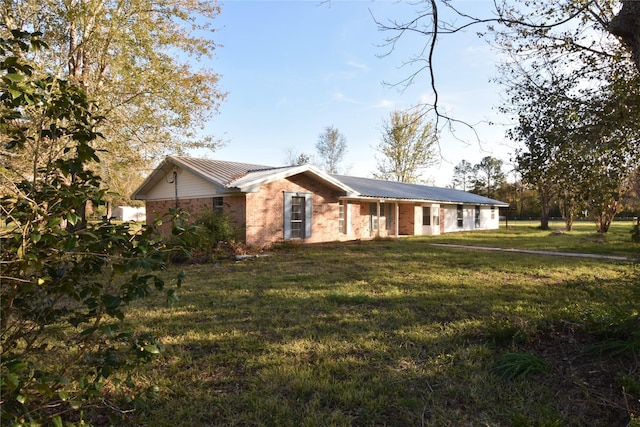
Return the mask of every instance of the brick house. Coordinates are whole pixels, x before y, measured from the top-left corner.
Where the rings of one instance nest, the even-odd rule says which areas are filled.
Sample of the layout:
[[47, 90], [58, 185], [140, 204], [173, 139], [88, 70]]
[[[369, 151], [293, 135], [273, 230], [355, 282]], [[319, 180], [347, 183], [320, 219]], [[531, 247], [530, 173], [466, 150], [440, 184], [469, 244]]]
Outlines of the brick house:
[[[179, 207], [189, 212], [192, 218], [207, 209], [226, 213], [242, 231], [243, 240], [250, 246], [262, 247], [282, 240], [297, 240], [307, 242], [338, 241], [402, 235], [432, 235], [463, 230], [494, 229], [499, 227], [499, 208], [509, 206], [502, 202], [459, 190], [347, 176], [328, 174], [310, 165], [275, 167], [188, 157], [169, 156], [147, 177], [131, 198], [146, 201], [146, 220], [162, 217], [172, 207]], [[165, 224], [162, 233], [168, 233], [169, 224]]]

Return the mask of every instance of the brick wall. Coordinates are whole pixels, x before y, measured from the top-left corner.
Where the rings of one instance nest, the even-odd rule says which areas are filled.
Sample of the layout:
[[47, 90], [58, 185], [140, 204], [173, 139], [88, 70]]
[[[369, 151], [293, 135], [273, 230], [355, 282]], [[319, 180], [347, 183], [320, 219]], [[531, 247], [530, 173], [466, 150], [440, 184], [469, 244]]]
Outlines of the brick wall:
[[355, 202], [352, 204], [351, 211], [352, 216], [351, 221], [351, 225], [353, 233], [353, 238], [359, 239], [364, 238], [370, 238], [369, 210], [369, 203], [361, 202]]
[[[356, 239], [366, 239], [375, 237], [377, 233], [370, 231], [370, 202], [350, 202], [350, 234], [340, 233], [339, 226], [339, 201], [337, 191], [307, 176], [302, 174], [263, 185], [258, 192], [238, 195], [215, 195], [223, 198], [223, 212], [229, 215], [235, 226], [239, 228], [240, 234], [239, 238], [251, 246], [262, 247], [284, 239], [284, 192], [312, 193], [312, 236], [302, 241], [309, 242], [319, 242]], [[401, 235], [413, 235], [415, 219], [414, 203], [400, 203], [399, 208], [399, 231]], [[211, 197], [179, 200], [179, 206], [190, 213], [190, 221], [194, 221], [201, 212], [213, 208], [213, 194]], [[175, 200], [146, 201], [146, 215], [149, 222], [166, 214], [170, 208], [175, 207]], [[395, 217], [390, 230], [386, 230], [386, 217], [379, 236], [395, 235]], [[161, 231], [163, 235], [170, 235], [171, 224], [165, 216]], [[444, 209], [441, 209], [441, 228], [444, 228]], [[395, 216], [395, 204], [392, 210]]]
[[312, 234], [310, 238], [304, 239], [305, 242], [318, 242], [340, 240], [344, 236], [339, 233], [338, 219], [339, 213], [339, 203], [336, 191], [311, 178], [304, 175], [298, 175], [285, 179], [276, 181], [262, 186], [258, 192], [246, 194], [246, 243], [252, 246], [264, 246], [284, 239], [284, 192], [297, 192], [312, 193]]
[[399, 233], [402, 235], [415, 235], [415, 204], [411, 203], [403, 203], [399, 205]]
[[[146, 202], [146, 219], [148, 223], [155, 221], [158, 217], [163, 223], [160, 228], [160, 233], [165, 236], [170, 236], [172, 224], [170, 219], [167, 215], [170, 209], [176, 207], [176, 201], [175, 200], [149, 201]], [[212, 197], [189, 199], [178, 199], [178, 207], [190, 213], [186, 222], [194, 222], [198, 215], [204, 211], [213, 209], [213, 195]]]

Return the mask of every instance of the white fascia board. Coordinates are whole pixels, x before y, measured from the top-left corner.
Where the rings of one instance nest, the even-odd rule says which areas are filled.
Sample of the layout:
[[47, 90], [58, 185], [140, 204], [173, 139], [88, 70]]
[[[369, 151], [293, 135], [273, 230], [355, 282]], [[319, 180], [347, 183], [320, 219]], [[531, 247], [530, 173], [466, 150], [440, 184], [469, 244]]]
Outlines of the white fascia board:
[[440, 201], [435, 200], [419, 199], [392, 198], [377, 197], [369, 196], [360, 196], [356, 193], [346, 195], [339, 198], [341, 200], [347, 200], [360, 201], [371, 202], [392, 203], [427, 203], [432, 204], [447, 203]]
[[359, 196], [356, 192], [339, 197], [340, 200], [348, 200], [357, 201], [374, 202], [379, 201], [383, 203], [423, 203], [428, 204], [461, 205], [474, 206], [478, 205], [483, 206], [507, 207], [510, 205], [502, 203], [498, 204], [482, 203], [474, 203], [445, 200], [418, 199], [400, 198], [390, 198], [367, 196]]
[[299, 165], [275, 170], [265, 175], [263, 170], [255, 173], [251, 173], [228, 184], [227, 188], [236, 188], [242, 192], [257, 192], [261, 186], [280, 179], [285, 179], [292, 176], [304, 173], [308, 173], [312, 175], [316, 178], [334, 187], [347, 193], [356, 193], [354, 190], [329, 175], [310, 165]]
[[158, 177], [161, 173], [163, 177], [166, 173], [165, 166], [169, 164], [166, 158], [162, 160], [162, 161], [149, 175], [137, 189], [131, 194], [131, 199], [136, 200], [146, 200], [145, 198], [146, 192], [142, 192], [147, 186], [151, 185], [155, 185], [159, 178]]

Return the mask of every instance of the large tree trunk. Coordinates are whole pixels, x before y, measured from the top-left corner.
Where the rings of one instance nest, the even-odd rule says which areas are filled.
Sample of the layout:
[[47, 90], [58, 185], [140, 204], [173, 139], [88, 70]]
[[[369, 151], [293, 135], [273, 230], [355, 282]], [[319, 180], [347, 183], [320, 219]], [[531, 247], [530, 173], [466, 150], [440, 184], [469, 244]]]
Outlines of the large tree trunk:
[[611, 20], [609, 27], [609, 31], [613, 34], [621, 38], [629, 47], [633, 55], [636, 67], [640, 72], [640, 1], [636, 0], [626, 0], [622, 2], [623, 6], [618, 15]]
[[549, 220], [550, 202], [549, 198], [547, 194], [541, 191], [540, 196], [541, 205], [540, 228], [543, 230], [549, 230]]

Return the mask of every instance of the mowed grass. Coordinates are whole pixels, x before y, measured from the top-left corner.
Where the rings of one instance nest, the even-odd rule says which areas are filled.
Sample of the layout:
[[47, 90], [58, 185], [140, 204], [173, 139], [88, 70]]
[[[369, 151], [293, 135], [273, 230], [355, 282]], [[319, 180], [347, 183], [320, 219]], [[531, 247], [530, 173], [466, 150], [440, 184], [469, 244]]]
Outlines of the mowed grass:
[[579, 221], [574, 223], [572, 231], [566, 233], [564, 222], [560, 221], [552, 221], [549, 225], [551, 230], [539, 230], [540, 221], [509, 221], [507, 226], [501, 220], [501, 228], [498, 234], [492, 231], [449, 233], [432, 237], [433, 242], [470, 245], [477, 246], [496, 246], [502, 248], [515, 248], [531, 250], [547, 250], [565, 252], [581, 252], [604, 255], [627, 256], [640, 253], [640, 248], [631, 241], [631, 230], [634, 223], [630, 221], [614, 221], [608, 233], [601, 234], [597, 233], [595, 224], [591, 221]]
[[[185, 267], [188, 280], [180, 292], [181, 299], [172, 309], [150, 299], [136, 306], [126, 319], [160, 338], [166, 344], [166, 352], [136, 375], [139, 383], [159, 386], [160, 397], [134, 421], [141, 425], [156, 426], [626, 426], [640, 411], [640, 367], [635, 349], [623, 352], [592, 351], [596, 343], [632, 342], [625, 332], [640, 306], [638, 275], [635, 263], [442, 248], [430, 245], [448, 240], [492, 246], [524, 247], [590, 249], [589, 243], [561, 245], [558, 241], [572, 236], [545, 234], [527, 226], [477, 234], [309, 245], [280, 245], [268, 257]], [[509, 379], [495, 371], [497, 362], [514, 353], [535, 356], [544, 363], [528, 377]], [[634, 255], [638, 248], [628, 244], [624, 250], [609, 248], [601, 253]], [[603, 239], [599, 246], [617, 246]]]

